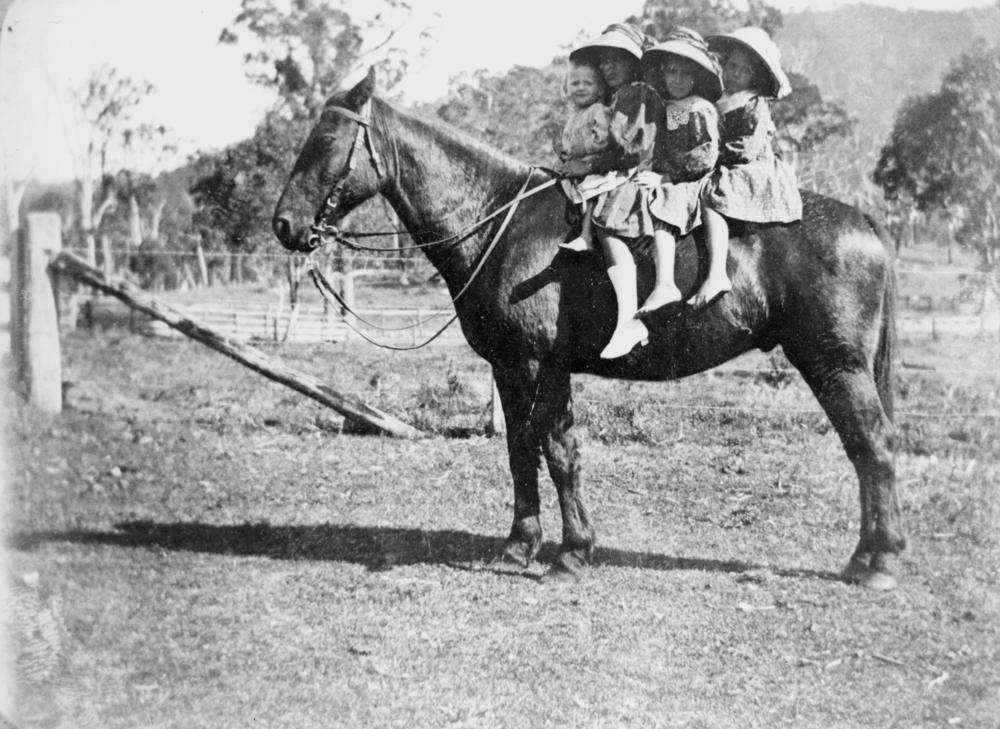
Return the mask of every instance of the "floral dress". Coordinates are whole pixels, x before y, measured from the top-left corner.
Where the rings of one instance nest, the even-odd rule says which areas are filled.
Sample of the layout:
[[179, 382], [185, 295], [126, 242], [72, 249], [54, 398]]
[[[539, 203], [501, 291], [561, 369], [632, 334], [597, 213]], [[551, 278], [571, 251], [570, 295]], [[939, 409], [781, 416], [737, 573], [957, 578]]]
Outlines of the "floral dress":
[[668, 101], [665, 109], [663, 125], [658, 136], [653, 170], [664, 175], [665, 183], [652, 191], [648, 209], [653, 217], [675, 229], [675, 235], [683, 236], [701, 224], [701, 199], [719, 157], [719, 131], [717, 110], [713, 104], [701, 96], [691, 95], [682, 99]]
[[704, 203], [727, 218], [748, 222], [767, 223], [790, 223], [802, 218], [802, 203], [794, 172], [775, 152], [773, 142], [776, 130], [772, 119], [768, 100], [753, 92], [742, 92], [732, 95], [724, 95], [716, 104], [722, 116], [722, 146], [720, 151], [719, 166], [705, 192]]

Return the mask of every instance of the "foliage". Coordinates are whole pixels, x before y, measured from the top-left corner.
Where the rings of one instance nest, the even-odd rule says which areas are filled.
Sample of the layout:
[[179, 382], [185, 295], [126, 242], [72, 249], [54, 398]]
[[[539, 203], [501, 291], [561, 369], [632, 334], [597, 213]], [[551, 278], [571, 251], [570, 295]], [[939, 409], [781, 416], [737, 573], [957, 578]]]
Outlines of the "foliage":
[[517, 65], [503, 75], [491, 75], [482, 70], [475, 73], [471, 80], [454, 83], [446, 99], [437, 109], [438, 117], [511, 154], [537, 164], [551, 164], [554, 158], [553, 145], [560, 133], [567, 113], [562, 87], [566, 64], [561, 60], [541, 69]]
[[1000, 43], [1000, 5], [944, 12], [909, 9], [903, 11], [871, 3], [845, 5], [833, 10], [786, 13], [780, 31], [776, 36], [786, 66], [804, 74], [821, 88], [825, 96], [842, 102], [851, 116], [856, 118], [864, 132], [882, 140], [890, 132], [894, 117], [905, 96], [934, 92], [952, 60], [970, 49], [978, 37]]
[[802, 152], [814, 149], [827, 139], [847, 136], [852, 130], [854, 123], [842, 105], [836, 102], [824, 100], [817, 86], [799, 73], [791, 72], [788, 75], [793, 90], [791, 94], [773, 105], [773, 114], [778, 133], [778, 141], [782, 148]]
[[[104, 175], [116, 161], [120, 162], [125, 150], [137, 129], [134, 116], [136, 109], [144, 99], [156, 90], [151, 83], [124, 76], [115, 68], [105, 65], [93, 72], [82, 89], [75, 93], [78, 106], [88, 131], [83, 160], [86, 174], [94, 175], [93, 165], [97, 164], [99, 168], [96, 172]], [[108, 159], [118, 154], [119, 160]]]
[[305, 137], [309, 127], [305, 122], [289, 120], [274, 112], [267, 115], [252, 137], [215, 154], [205, 154], [196, 160], [197, 179], [190, 190], [198, 207], [194, 217], [195, 225], [211, 240], [252, 251], [272, 236], [270, 221], [274, 201], [280, 196], [281, 186], [295, 158], [298, 141]]
[[[221, 41], [247, 47], [244, 57], [248, 79], [275, 91], [277, 103], [257, 127], [252, 137], [218, 152], [200, 154], [192, 163], [191, 192], [197, 207], [192, 222], [207, 250], [237, 249], [243, 254], [265, 249], [272, 244], [271, 214], [301, 145], [329, 94], [341, 87], [346, 77], [371, 62], [377, 67], [383, 88], [392, 88], [405, 72], [407, 60], [393, 43], [399, 26], [412, 15], [410, 5], [400, 0], [382, 0], [375, 16], [358, 21], [347, 9], [348, 3], [331, 0], [292, 0], [289, 7], [276, 0], [242, 0], [241, 11], [230, 28], [223, 30]], [[378, 230], [387, 228], [381, 215]], [[426, 33], [421, 32], [419, 42], [427, 41]]]
[[[375, 16], [359, 22], [346, 8], [344, 0], [291, 0], [290, 5], [279, 0], [242, 0], [241, 10], [230, 27], [223, 30], [219, 41], [245, 46], [246, 76], [255, 83], [275, 91], [284, 110], [293, 118], [315, 119], [328, 95], [339, 88], [346, 77], [369, 64], [375, 65], [385, 89], [391, 89], [404, 75], [412, 52], [391, 44], [400, 27], [411, 15], [411, 7], [402, 0], [382, 0]], [[419, 43], [428, 42], [426, 31], [419, 34]]]
[[694, 28], [704, 35], [726, 32], [746, 25], [755, 25], [763, 28], [772, 34], [783, 24], [781, 11], [762, 0], [749, 0], [745, 2], [730, 0], [646, 0], [640, 15], [631, 17], [627, 21], [637, 25], [654, 38], [663, 38], [672, 27], [682, 25]]
[[945, 75], [937, 92], [908, 98], [899, 111], [890, 137], [882, 149], [873, 176], [889, 199], [911, 201], [920, 211], [940, 210], [958, 223], [961, 238], [981, 253], [986, 260], [994, 261], [1000, 244], [1000, 212], [996, 207], [1000, 191], [1000, 47], [981, 42], [970, 51], [959, 56]]

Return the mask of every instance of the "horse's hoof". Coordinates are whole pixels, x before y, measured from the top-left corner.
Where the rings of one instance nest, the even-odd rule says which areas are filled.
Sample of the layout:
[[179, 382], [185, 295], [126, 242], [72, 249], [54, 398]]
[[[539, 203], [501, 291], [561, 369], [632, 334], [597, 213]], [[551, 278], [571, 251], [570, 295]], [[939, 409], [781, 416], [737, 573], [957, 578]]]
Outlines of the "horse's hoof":
[[859, 583], [867, 589], [882, 591], [892, 590], [898, 588], [898, 580], [891, 574], [886, 572], [874, 571], [870, 571], [868, 575]]
[[871, 572], [866, 560], [858, 560], [852, 559], [844, 569], [841, 574], [842, 579], [846, 582], [852, 584], [860, 584], [867, 580]]
[[555, 586], [576, 584], [580, 581], [582, 576], [579, 571], [574, 572], [554, 564], [541, 578], [540, 582], [545, 585], [550, 586]]
[[847, 583], [859, 585], [867, 589], [878, 590], [882, 591], [895, 589], [899, 585], [896, 577], [889, 571], [872, 568], [861, 561], [852, 559], [842, 573], [842, 577]]
[[531, 564], [533, 557], [533, 550], [531, 545], [521, 542], [515, 542], [511, 541], [506, 543], [502, 551], [491, 559], [487, 564], [492, 567], [501, 567], [505, 565], [515, 565], [522, 568], [526, 568]]

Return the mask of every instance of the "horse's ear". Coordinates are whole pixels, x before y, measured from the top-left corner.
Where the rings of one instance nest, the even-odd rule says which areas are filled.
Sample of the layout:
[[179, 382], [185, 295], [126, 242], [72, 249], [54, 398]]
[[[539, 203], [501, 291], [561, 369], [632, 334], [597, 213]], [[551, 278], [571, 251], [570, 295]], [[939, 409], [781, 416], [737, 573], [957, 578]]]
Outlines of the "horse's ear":
[[346, 99], [348, 105], [353, 108], [359, 108], [369, 100], [374, 92], [376, 79], [374, 66], [370, 66], [366, 77], [356, 84], [348, 93]]

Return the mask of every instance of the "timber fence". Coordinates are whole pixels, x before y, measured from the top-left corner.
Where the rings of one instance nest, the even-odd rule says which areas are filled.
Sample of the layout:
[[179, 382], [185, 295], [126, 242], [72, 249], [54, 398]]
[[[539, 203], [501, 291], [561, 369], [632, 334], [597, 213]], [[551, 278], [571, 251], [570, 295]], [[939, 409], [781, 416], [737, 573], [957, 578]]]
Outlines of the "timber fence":
[[[52, 214], [32, 214], [12, 257], [11, 328], [12, 353], [19, 378], [31, 400], [40, 409], [58, 412], [62, 403], [59, 339], [58, 277], [68, 275], [125, 303], [111, 304], [112, 299], [87, 299], [83, 305], [84, 318], [97, 319], [101, 310], [126, 310], [132, 327], [153, 334], [168, 332], [189, 336], [272, 379], [277, 380], [341, 412], [346, 417], [365, 420], [376, 430], [412, 438], [418, 433], [409, 426], [371, 408], [355, 398], [337, 393], [306, 375], [289, 370], [245, 343], [253, 340], [287, 342], [349, 341], [357, 328], [364, 332], [367, 325], [351, 320], [356, 315], [375, 324], [370, 334], [386, 344], [417, 346], [437, 330], [453, 312], [450, 308], [362, 309], [337, 310], [329, 305], [266, 303], [196, 301], [174, 307], [158, 300], [125, 280], [108, 280], [105, 274], [76, 257], [60, 250], [59, 218]], [[903, 314], [898, 320], [902, 336], [996, 335], [1000, 330], [995, 300], [976, 315], [914, 316]], [[753, 370], [727, 364], [707, 374], [778, 375], [795, 370]], [[453, 324], [435, 345], [467, 346], [458, 326]], [[491, 421], [495, 432], [504, 429], [494, 386]], [[354, 275], [341, 276], [343, 292], [349, 304], [353, 299]], [[63, 319], [77, 319], [74, 308], [63, 302]], [[934, 368], [908, 367], [904, 361], [898, 371], [905, 376], [908, 369], [935, 372]], [[989, 410], [969, 417], [997, 419], [1000, 415]], [[899, 413], [906, 417], [937, 417], [934, 413]], [[1000, 372], [982, 373], [1000, 379]], [[683, 409], [705, 409], [711, 406], [691, 406]], [[731, 407], [742, 412], [749, 408]]]

